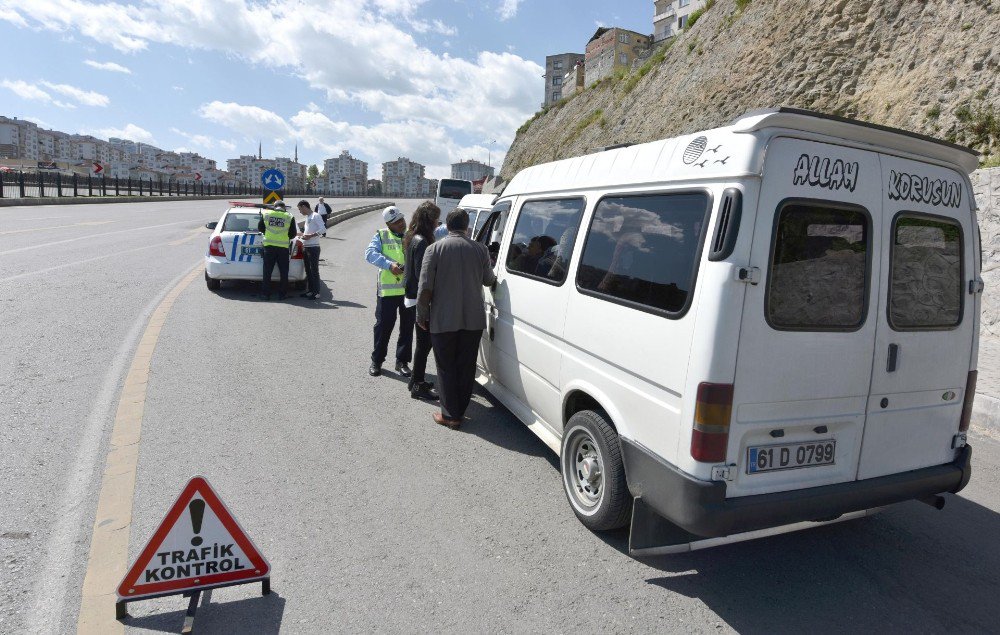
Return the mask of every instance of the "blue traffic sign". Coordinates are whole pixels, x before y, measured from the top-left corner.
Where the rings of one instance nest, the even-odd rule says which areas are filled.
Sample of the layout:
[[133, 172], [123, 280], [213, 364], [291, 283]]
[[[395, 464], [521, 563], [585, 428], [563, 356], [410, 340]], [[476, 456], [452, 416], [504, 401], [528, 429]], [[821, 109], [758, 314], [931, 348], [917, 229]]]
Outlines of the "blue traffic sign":
[[261, 179], [263, 187], [268, 190], [274, 191], [282, 189], [285, 183], [285, 177], [282, 172], [276, 169], [269, 169], [262, 174]]

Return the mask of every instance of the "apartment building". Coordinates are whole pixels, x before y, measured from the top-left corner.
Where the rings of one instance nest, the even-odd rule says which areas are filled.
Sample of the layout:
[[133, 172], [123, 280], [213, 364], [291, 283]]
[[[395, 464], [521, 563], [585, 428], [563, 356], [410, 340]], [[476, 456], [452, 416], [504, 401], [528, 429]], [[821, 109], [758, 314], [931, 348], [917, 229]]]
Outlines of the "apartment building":
[[638, 55], [652, 45], [652, 37], [637, 32], [615, 27], [610, 28], [600, 27], [595, 33], [586, 46], [585, 61], [585, 82], [588, 86], [614, 73], [616, 68], [630, 68]]
[[29, 160], [38, 161], [38, 126], [32, 122], [15, 118], [0, 117], [0, 158]]
[[322, 182], [322, 188], [325, 193], [336, 196], [357, 195], [363, 195], [367, 193], [368, 174], [368, 163], [354, 157], [345, 149], [338, 157], [326, 159], [323, 165], [324, 178]]
[[470, 159], [463, 161], [451, 164], [451, 178], [472, 181], [477, 181], [494, 176], [495, 168], [479, 161]]
[[562, 97], [567, 98], [581, 90], [585, 87], [585, 61], [581, 59], [573, 65], [573, 67], [564, 75], [562, 83]]
[[705, 6], [705, 0], [654, 0], [654, 16], [653, 20], [654, 32], [654, 42], [658, 42], [678, 34], [686, 27], [691, 13]]
[[425, 178], [425, 166], [412, 161], [405, 157], [399, 157], [397, 160], [383, 163], [382, 168], [383, 194], [389, 196], [418, 197], [430, 197], [435, 194], [437, 181]]
[[[297, 160], [297, 150], [295, 158], [281, 157], [274, 158], [274, 167], [280, 171], [285, 175], [286, 183], [285, 187], [289, 189], [300, 190], [305, 189], [308, 167]], [[259, 184], [259, 180], [253, 184]]]
[[562, 53], [546, 57], [545, 72], [543, 76], [545, 83], [545, 93], [542, 107], [549, 106], [557, 102], [564, 97], [563, 84], [565, 76], [569, 70], [584, 59], [584, 55], [576, 53]]

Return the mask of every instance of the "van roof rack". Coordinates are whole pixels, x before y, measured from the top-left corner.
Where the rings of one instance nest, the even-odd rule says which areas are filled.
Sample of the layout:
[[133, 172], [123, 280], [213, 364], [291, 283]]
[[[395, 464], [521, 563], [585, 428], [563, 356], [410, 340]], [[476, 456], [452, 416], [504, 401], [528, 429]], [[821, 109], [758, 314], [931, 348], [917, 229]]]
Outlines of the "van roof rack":
[[629, 142], [624, 142], [626, 143], [613, 144], [611, 145], [593, 148], [589, 153], [594, 153], [607, 151], [617, 149], [629, 147], [636, 144]]
[[748, 111], [734, 120], [731, 125], [736, 126], [744, 119], [761, 116], [783, 114], [806, 116], [824, 120], [850, 124], [884, 132], [901, 135], [915, 139], [933, 143], [964, 152], [978, 157], [981, 153], [969, 147], [957, 144], [919, 133], [851, 118], [804, 109], [803, 108], [784, 107], [767, 108]]

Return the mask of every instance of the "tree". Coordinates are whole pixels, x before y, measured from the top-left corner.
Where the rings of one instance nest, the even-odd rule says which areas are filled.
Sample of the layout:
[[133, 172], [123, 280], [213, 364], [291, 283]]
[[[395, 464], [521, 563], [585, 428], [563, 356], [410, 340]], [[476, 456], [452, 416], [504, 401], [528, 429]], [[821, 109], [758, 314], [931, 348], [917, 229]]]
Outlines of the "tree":
[[308, 171], [308, 179], [313, 182], [319, 175], [319, 169], [317, 165], [314, 164], [309, 166]]

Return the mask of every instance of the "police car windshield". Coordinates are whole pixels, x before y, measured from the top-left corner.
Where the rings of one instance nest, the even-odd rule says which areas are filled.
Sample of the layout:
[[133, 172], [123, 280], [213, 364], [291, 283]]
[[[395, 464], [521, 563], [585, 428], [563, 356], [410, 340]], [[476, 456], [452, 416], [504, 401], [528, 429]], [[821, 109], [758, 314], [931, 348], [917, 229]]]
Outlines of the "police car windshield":
[[259, 212], [229, 212], [225, 219], [222, 231], [229, 232], [247, 232], [249, 231], [256, 232], [258, 228], [258, 223], [261, 217]]

